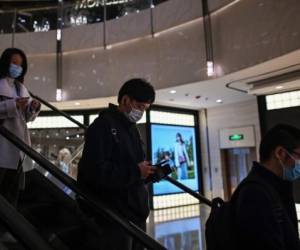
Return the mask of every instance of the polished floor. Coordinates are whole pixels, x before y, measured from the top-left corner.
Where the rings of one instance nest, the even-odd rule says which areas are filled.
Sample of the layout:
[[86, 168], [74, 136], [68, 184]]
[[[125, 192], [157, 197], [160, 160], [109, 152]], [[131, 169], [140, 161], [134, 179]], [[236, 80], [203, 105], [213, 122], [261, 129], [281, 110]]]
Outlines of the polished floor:
[[197, 204], [197, 205], [184, 206], [173, 208], [156, 210], [151, 213], [148, 221], [147, 230], [150, 235], [157, 240], [169, 250], [205, 250], [205, 241], [204, 230], [205, 222], [208, 216], [210, 209], [205, 205], [201, 205]]

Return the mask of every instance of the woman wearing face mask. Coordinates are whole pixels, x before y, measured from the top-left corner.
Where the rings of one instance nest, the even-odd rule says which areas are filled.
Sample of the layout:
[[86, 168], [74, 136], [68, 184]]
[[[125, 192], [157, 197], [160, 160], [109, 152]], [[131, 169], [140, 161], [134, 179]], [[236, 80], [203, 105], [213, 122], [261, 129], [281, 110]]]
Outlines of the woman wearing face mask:
[[175, 164], [177, 168], [177, 174], [179, 179], [182, 180], [187, 179], [188, 177], [187, 169], [189, 164], [189, 158], [187, 153], [186, 146], [181, 134], [177, 132], [176, 136], [175, 153], [174, 151], [175, 157]]
[[[37, 100], [31, 99], [27, 89], [24, 85], [24, 77], [27, 71], [27, 58], [22, 50], [15, 48], [7, 48], [2, 54], [0, 60], [0, 121], [1, 125], [7, 128], [26, 143], [30, 145], [30, 138], [26, 123], [34, 120], [39, 112], [41, 104]], [[24, 161], [25, 155], [14, 145], [3, 137], [0, 135], [0, 194], [4, 196], [12, 205], [16, 206], [19, 192], [20, 189], [24, 187], [24, 179], [23, 168], [26, 168]]]

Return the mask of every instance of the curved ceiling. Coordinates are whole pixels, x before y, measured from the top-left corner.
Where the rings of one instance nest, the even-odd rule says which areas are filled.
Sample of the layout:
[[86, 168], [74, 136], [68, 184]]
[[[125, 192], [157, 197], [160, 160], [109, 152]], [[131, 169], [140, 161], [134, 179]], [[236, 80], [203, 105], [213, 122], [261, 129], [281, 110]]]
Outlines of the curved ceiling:
[[[281, 69], [286, 68], [300, 62], [300, 50], [297, 50], [288, 54], [268, 61], [246, 69], [221, 77], [216, 76], [216, 78], [205, 81], [197, 82], [164, 89], [156, 90], [157, 96], [155, 104], [192, 109], [196, 109], [207, 108], [255, 99], [254, 95], [243, 93], [226, 88], [226, 84], [230, 82], [241, 80], [245, 78], [257, 78], [258, 75], [265, 74], [276, 71], [280, 72]], [[94, 109], [106, 107], [110, 102], [114, 103], [118, 102], [116, 97], [108, 97], [106, 98], [98, 98], [86, 100], [75, 100], [64, 102], [53, 102], [52, 104], [58, 108], [65, 110], [80, 109]], [[290, 90], [288, 88], [288, 83], [280, 83], [283, 87], [282, 89], [278, 90], [275, 85], [268, 90], [271, 93]], [[238, 87], [247, 88], [246, 84], [237, 86]], [[300, 80], [296, 83], [300, 90]]]

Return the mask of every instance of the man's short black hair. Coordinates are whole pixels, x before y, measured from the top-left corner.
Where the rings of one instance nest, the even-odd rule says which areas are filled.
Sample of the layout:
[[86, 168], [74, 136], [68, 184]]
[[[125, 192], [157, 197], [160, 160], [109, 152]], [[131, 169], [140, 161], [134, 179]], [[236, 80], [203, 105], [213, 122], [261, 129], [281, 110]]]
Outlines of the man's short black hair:
[[132, 99], [139, 102], [143, 102], [151, 104], [154, 102], [155, 98], [155, 92], [153, 87], [150, 83], [143, 79], [137, 78], [125, 82], [119, 91], [118, 98], [118, 102], [119, 104], [123, 96], [127, 95]]
[[22, 82], [24, 81], [24, 77], [27, 71], [27, 58], [24, 52], [21, 50], [17, 48], [9, 48], [5, 49], [1, 56], [0, 61], [0, 79], [4, 78], [9, 76], [9, 70], [11, 59], [14, 54], [18, 54], [21, 56], [22, 60], [22, 65], [21, 65], [23, 70], [21, 74], [16, 80]]
[[300, 147], [300, 129], [297, 128], [293, 126], [285, 124], [278, 124], [268, 131], [264, 137], [262, 139], [259, 152], [260, 154], [260, 161], [265, 161], [270, 159], [273, 152], [276, 148], [276, 147], [281, 146], [287, 150], [289, 152], [291, 152], [297, 148]]

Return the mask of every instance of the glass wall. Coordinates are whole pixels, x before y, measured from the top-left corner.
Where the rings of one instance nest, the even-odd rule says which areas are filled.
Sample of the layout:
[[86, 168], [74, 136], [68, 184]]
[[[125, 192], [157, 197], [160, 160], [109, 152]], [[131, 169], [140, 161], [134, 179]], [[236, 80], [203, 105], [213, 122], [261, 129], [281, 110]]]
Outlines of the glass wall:
[[132, 13], [139, 13], [139, 12], [150, 8], [167, 1], [168, 0], [105, 0], [93, 0], [89, 1], [85, 0], [64, 0], [62, 4], [51, 3], [50, 1], [38, 4], [36, 3], [32, 6], [28, 3], [15, 5], [7, 3], [2, 3], [4, 10], [0, 12], [0, 33], [13, 33], [13, 25], [15, 22], [15, 32], [45, 32], [51, 30], [55, 30], [57, 27], [57, 20], [59, 13], [63, 13], [63, 25], [65, 28], [101, 22], [105, 20], [119, 19]]
[[[79, 160], [82, 152], [84, 140], [84, 130], [62, 116], [52, 116], [50, 111], [36, 118], [34, 122], [28, 124], [32, 143], [32, 147], [55, 165], [65, 173], [75, 179], [77, 178], [77, 169]], [[74, 115], [71, 117], [83, 124], [84, 122], [84, 115]]]

